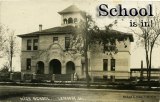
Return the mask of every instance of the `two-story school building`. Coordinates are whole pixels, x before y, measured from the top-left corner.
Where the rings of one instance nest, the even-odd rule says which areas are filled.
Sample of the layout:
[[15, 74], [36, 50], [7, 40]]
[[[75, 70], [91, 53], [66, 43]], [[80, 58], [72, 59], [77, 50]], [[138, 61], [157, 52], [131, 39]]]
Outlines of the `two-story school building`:
[[[80, 79], [81, 78], [85, 78], [85, 67], [84, 57], [78, 52], [76, 52], [70, 48], [69, 50], [69, 48], [72, 35], [72, 34], [76, 33], [77, 26], [76, 26], [81, 20], [85, 20], [85, 12], [81, 11], [80, 9], [73, 5], [71, 5], [71, 6], [65, 9], [60, 12], [58, 12], [61, 16], [61, 24], [60, 26], [42, 30], [42, 25], [39, 25], [39, 31], [33, 32], [32, 33], [17, 35], [22, 38], [21, 59], [21, 72], [25, 73], [44, 74], [68, 74], [77, 73]], [[103, 52], [103, 46], [96, 44], [92, 45], [89, 50], [88, 53], [88, 62], [89, 72], [90, 76], [98, 75], [103, 77], [105, 75], [109, 72], [113, 73], [114, 72], [125, 72], [129, 72], [130, 64], [130, 56], [131, 42], [133, 42], [133, 38], [132, 34], [131, 34], [120, 32], [113, 30], [113, 34], [117, 32], [120, 36], [122, 35], [128, 38], [125, 42], [125, 48], [124, 46], [124, 42], [122, 42], [116, 41], [116, 46], [118, 49], [118, 53], [116, 54], [112, 54], [112, 56]]]

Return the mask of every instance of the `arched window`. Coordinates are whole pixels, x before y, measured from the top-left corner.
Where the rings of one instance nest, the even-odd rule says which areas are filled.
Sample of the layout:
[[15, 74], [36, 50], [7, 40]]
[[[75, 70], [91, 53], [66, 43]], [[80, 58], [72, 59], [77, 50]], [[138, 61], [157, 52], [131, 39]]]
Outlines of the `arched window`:
[[77, 23], [78, 22], [77, 18], [74, 18], [74, 23]]
[[67, 19], [65, 19], [67, 18], [63, 19], [64, 24], [67, 24]]
[[68, 20], [69, 25], [71, 23], [73, 23], [73, 19], [70, 17]]
[[70, 61], [66, 63], [66, 74], [71, 74], [75, 73], [75, 64], [71, 61]]

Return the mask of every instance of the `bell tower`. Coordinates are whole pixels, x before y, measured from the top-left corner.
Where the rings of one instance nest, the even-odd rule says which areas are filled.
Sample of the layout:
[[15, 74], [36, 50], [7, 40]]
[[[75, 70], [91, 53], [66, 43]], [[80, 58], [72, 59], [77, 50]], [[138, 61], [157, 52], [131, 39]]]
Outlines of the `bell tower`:
[[67, 8], [59, 12], [58, 12], [61, 16], [61, 26], [65, 26], [70, 25], [77, 26], [75, 25], [81, 21], [81, 20], [85, 20], [85, 12], [82, 11], [78, 8], [76, 7], [78, 6], [72, 5]]

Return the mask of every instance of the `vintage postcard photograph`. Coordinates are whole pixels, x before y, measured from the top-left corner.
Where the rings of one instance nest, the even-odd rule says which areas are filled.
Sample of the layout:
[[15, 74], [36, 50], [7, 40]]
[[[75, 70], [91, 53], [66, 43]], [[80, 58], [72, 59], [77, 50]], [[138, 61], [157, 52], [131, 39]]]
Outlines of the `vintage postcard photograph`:
[[155, 0], [0, 0], [0, 102], [160, 102], [160, 5], [160, 1]]

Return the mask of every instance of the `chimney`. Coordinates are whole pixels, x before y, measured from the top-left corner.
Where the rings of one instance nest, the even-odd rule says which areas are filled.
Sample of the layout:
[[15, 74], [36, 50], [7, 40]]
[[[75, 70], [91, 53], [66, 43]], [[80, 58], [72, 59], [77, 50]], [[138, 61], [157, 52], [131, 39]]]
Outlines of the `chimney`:
[[42, 31], [42, 24], [39, 24], [39, 31]]

